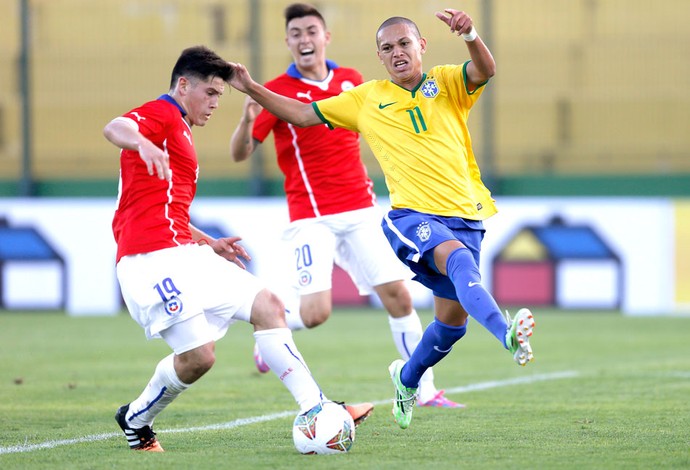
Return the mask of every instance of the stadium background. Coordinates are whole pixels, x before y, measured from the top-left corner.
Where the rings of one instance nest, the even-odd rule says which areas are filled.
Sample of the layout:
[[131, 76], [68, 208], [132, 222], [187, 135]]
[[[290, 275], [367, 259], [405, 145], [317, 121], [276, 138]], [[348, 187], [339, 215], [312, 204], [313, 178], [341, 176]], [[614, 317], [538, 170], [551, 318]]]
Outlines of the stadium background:
[[[667, 0], [653, 4], [639, 0], [429, 0], [322, 0], [313, 2], [323, 13], [333, 37], [328, 56], [341, 64], [358, 68], [367, 79], [387, 77], [375, 54], [374, 33], [382, 21], [395, 14], [413, 18], [430, 44], [424, 64], [459, 63], [469, 58], [464, 44], [433, 16], [447, 6], [468, 11], [497, 59], [498, 73], [469, 119], [475, 147], [486, 181], [507, 212], [518, 213], [531, 203], [521, 222], [547, 226], [554, 213], [574, 224], [590, 223], [623, 257], [626, 284], [634, 274], [641, 282], [626, 285], [627, 293], [645, 285], [644, 272], [662, 274], [654, 277], [664, 296], [660, 309], [690, 308], [690, 137], [690, 31], [685, 25], [690, 3], [683, 0]], [[68, 284], [76, 292], [112, 284], [109, 220], [117, 189], [118, 155], [102, 136], [102, 128], [111, 118], [168, 90], [170, 70], [183, 47], [204, 43], [230, 60], [245, 63], [258, 81], [283, 73], [292, 58], [284, 45], [283, 10], [290, 0], [2, 0], [0, 10], [0, 226], [29, 224], [43, 230], [66, 260]], [[206, 204], [206, 208], [258, 204], [238, 197], [274, 197], [263, 205], [273, 207], [282, 194], [282, 180], [270, 141], [261, 147], [261, 155], [241, 164], [230, 163], [228, 141], [241, 113], [243, 94], [228, 89], [209, 125], [194, 130], [201, 168], [198, 196], [225, 199]], [[27, 302], [37, 295], [30, 282], [37, 275], [27, 270], [12, 283], [5, 254], [17, 249], [0, 239], [0, 280], [7, 298], [15, 285], [24, 287]], [[108, 246], [94, 246], [92, 252], [103, 252], [107, 273], [97, 274], [91, 269], [98, 258], [86, 259], [77, 239], [83, 244], [107, 240]], [[378, 194], [385, 195], [381, 171], [365, 144], [362, 153]], [[490, 243], [505, 242], [521, 227], [503, 225], [510, 215], [490, 220], [499, 227]], [[635, 213], [654, 226], [654, 234], [638, 230], [639, 219], [626, 216], [613, 223], [616, 206], [621, 214]], [[649, 261], [635, 262], [628, 255], [644, 245]], [[74, 203], [75, 199], [100, 206], [85, 223], [90, 207]], [[591, 197], [628, 196], [624, 201], [586, 200]], [[56, 230], [66, 225], [78, 223], [77, 235]], [[574, 198], [525, 202], [525, 196]], [[218, 209], [208, 222], [235, 216]], [[76, 297], [55, 293], [56, 302]], [[55, 220], [49, 220], [42, 211], [55, 212]], [[98, 310], [89, 303], [83, 310]]]
[[[485, 0], [481, 1], [321, 0], [312, 2], [322, 10], [333, 37], [328, 56], [340, 63], [360, 69], [366, 78], [385, 78], [385, 71], [375, 56], [374, 32], [388, 16], [401, 15], [414, 19], [430, 42], [424, 65], [464, 61], [468, 56], [460, 38], [453, 38], [432, 13], [447, 6], [468, 11], [496, 57], [499, 72], [470, 120], [478, 157], [495, 194], [648, 194], [682, 196], [690, 195], [690, 131], [690, 30], [686, 26], [690, 4], [683, 0], [650, 3], [639, 0]], [[181, 49], [190, 45], [206, 44], [230, 60], [246, 63], [257, 78], [266, 80], [284, 71], [291, 58], [284, 44], [283, 9], [289, 0], [3, 0], [0, 6], [0, 196], [15, 196], [24, 191], [33, 195], [112, 195], [119, 162], [100, 132], [107, 120], [167, 90], [170, 70]], [[229, 135], [239, 118], [243, 96], [233, 91], [222, 100], [220, 109], [206, 128], [196, 130], [202, 173], [200, 195], [282, 194], [281, 176], [274, 159], [272, 145], [263, 145], [263, 159], [244, 164], [230, 164], [227, 149]], [[23, 165], [21, 72], [22, 3], [28, 10], [29, 129], [30, 161]], [[380, 193], [384, 192], [380, 171], [369, 150], [364, 148], [364, 158]], [[22, 175], [31, 175], [31, 186], [25, 189], [21, 184]]]

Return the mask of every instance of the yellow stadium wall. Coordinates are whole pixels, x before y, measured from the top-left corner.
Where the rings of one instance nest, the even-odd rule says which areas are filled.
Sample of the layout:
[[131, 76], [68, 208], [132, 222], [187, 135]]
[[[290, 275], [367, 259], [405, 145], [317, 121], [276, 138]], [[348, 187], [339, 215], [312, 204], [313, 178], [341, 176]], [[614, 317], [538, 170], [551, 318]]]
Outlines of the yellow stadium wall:
[[[690, 17], [690, 1], [666, 0], [652, 4], [638, 0], [493, 0], [492, 5], [492, 37], [489, 44], [496, 56], [499, 72], [489, 87], [495, 101], [494, 164], [498, 176], [529, 174], [667, 174], [690, 173], [690, 131], [690, 89], [687, 78], [690, 74], [690, 30], [683, 19]], [[102, 137], [102, 128], [109, 119], [167, 90], [170, 70], [182, 48], [204, 43], [230, 60], [250, 63], [249, 0], [98, 0], [29, 0], [31, 16], [33, 172], [37, 178], [110, 178], [118, 171], [117, 153]], [[358, 68], [366, 78], [387, 78], [375, 55], [374, 34], [379, 24], [389, 16], [405, 15], [416, 21], [430, 43], [424, 66], [465, 61], [469, 57], [461, 39], [451, 35], [433, 13], [449, 5], [448, 1], [372, 0], [326, 0], [313, 2], [323, 13], [333, 36], [329, 56], [341, 64]], [[0, 169], [1, 178], [18, 177], [21, 166], [20, 95], [16, 67], [19, 51], [19, 1], [0, 1]], [[215, 116], [205, 128], [194, 130], [203, 174], [225, 179], [248, 176], [250, 164], [230, 164], [227, 149], [229, 137], [240, 116], [243, 96], [228, 89]], [[260, 0], [263, 48], [260, 56], [265, 80], [283, 72], [291, 60], [284, 43], [283, 9], [289, 1]], [[481, 0], [470, 0], [457, 5], [472, 14], [480, 34], [487, 29]], [[482, 160], [482, 106], [472, 113], [471, 124], [477, 153]], [[265, 145], [267, 178], [280, 177], [271, 144]], [[373, 177], [381, 173], [367, 149], [363, 155]]]

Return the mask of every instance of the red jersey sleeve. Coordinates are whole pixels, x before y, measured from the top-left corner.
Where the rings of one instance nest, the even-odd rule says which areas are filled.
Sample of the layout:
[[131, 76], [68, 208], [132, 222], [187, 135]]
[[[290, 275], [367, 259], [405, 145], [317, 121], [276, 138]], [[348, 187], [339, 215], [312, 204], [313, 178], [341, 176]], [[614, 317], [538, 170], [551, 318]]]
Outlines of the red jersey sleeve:
[[278, 118], [269, 112], [264, 109], [259, 113], [255, 121], [252, 133], [252, 137], [259, 142], [263, 143], [274, 127], [278, 121]]

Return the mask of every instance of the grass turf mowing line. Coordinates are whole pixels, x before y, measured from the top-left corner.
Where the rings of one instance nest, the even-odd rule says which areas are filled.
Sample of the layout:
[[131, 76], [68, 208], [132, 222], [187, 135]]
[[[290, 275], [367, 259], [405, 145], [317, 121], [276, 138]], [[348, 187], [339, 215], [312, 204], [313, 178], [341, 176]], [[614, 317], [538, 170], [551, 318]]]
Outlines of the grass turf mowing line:
[[[577, 372], [571, 371], [564, 371], [551, 374], [540, 374], [500, 381], [491, 381], [446, 389], [446, 394], [455, 394], [508, 386], [519, 384], [528, 384], [543, 381], [577, 377]], [[228, 422], [195, 427], [172, 429], [164, 429], [156, 432], [163, 434], [200, 432], [214, 430], [226, 430], [246, 425], [264, 422], [295, 415], [296, 411], [292, 410], [261, 416], [249, 417]], [[105, 440], [115, 437], [121, 437], [122, 433], [107, 433], [70, 439], [66, 439], [33, 444], [0, 447], [0, 455], [5, 454], [29, 452], [69, 445]], [[378, 405], [390, 403], [391, 399], [381, 400], [371, 402]]]
[[[520, 456], [529, 455], [529, 468], [581, 469], [586, 468], [690, 468], [690, 357], [687, 353], [690, 318], [674, 316], [630, 317], [614, 312], [534, 310], [539, 329], [534, 339], [536, 362], [524, 369], [517, 366], [489, 333], [474, 322], [454, 351], [434, 368], [437, 387], [447, 389], [456, 384], [470, 385], [560, 371], [578, 370], [577, 378], [470, 391], [461, 396], [467, 408], [459, 410], [419, 408], [409, 430], [400, 430], [392, 420], [388, 403], [375, 412], [358, 432], [354, 450], [341, 458], [305, 458], [292, 447], [290, 412], [286, 417], [226, 430], [175, 432], [160, 436], [167, 452], [155, 455], [129, 451], [112, 417], [117, 407], [136, 396], [158, 361], [170, 352], [163, 341], [145, 342], [140, 328], [126, 314], [113, 317], [73, 317], [52, 313], [28, 312], [0, 312], [0, 446], [33, 445], [74, 436], [95, 436], [111, 430], [113, 438], [56, 447], [48, 450], [0, 455], [2, 470], [50, 470], [60, 468], [91, 470], [96, 467], [154, 469], [250, 468], [254, 470], [309, 467], [314, 470], [392, 469], [404, 465], [442, 470], [462, 467], [485, 470], [525, 465]], [[295, 332], [295, 341], [328, 398], [351, 402], [364, 401], [371, 397], [392, 398], [392, 387], [385, 368], [396, 356], [385, 311], [373, 309], [335, 311], [330, 320], [316, 330]], [[180, 430], [236, 421], [244, 417], [269, 415], [296, 408], [294, 401], [274, 375], [257, 373], [252, 356], [254, 341], [251, 327], [238, 322], [216, 346], [217, 363], [208, 375], [180, 398], [157, 421], [157, 425]], [[430, 311], [419, 311], [423, 325], [434, 319]]]

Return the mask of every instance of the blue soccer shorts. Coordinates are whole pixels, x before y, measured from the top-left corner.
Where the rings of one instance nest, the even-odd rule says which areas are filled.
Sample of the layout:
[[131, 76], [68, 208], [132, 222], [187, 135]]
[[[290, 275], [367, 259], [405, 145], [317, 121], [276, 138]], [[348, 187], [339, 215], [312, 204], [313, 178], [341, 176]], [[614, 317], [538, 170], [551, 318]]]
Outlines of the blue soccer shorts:
[[480, 260], [480, 250], [485, 231], [482, 221], [469, 220], [458, 217], [448, 217], [418, 212], [410, 209], [393, 209], [386, 214], [382, 222], [382, 228], [388, 240], [399, 259], [409, 267], [415, 275], [414, 279], [430, 289], [435, 296], [458, 301], [454, 285], [448, 277], [440, 273], [435, 264], [433, 257], [433, 251], [436, 246], [448, 240], [457, 240], [470, 250], [478, 267]]

